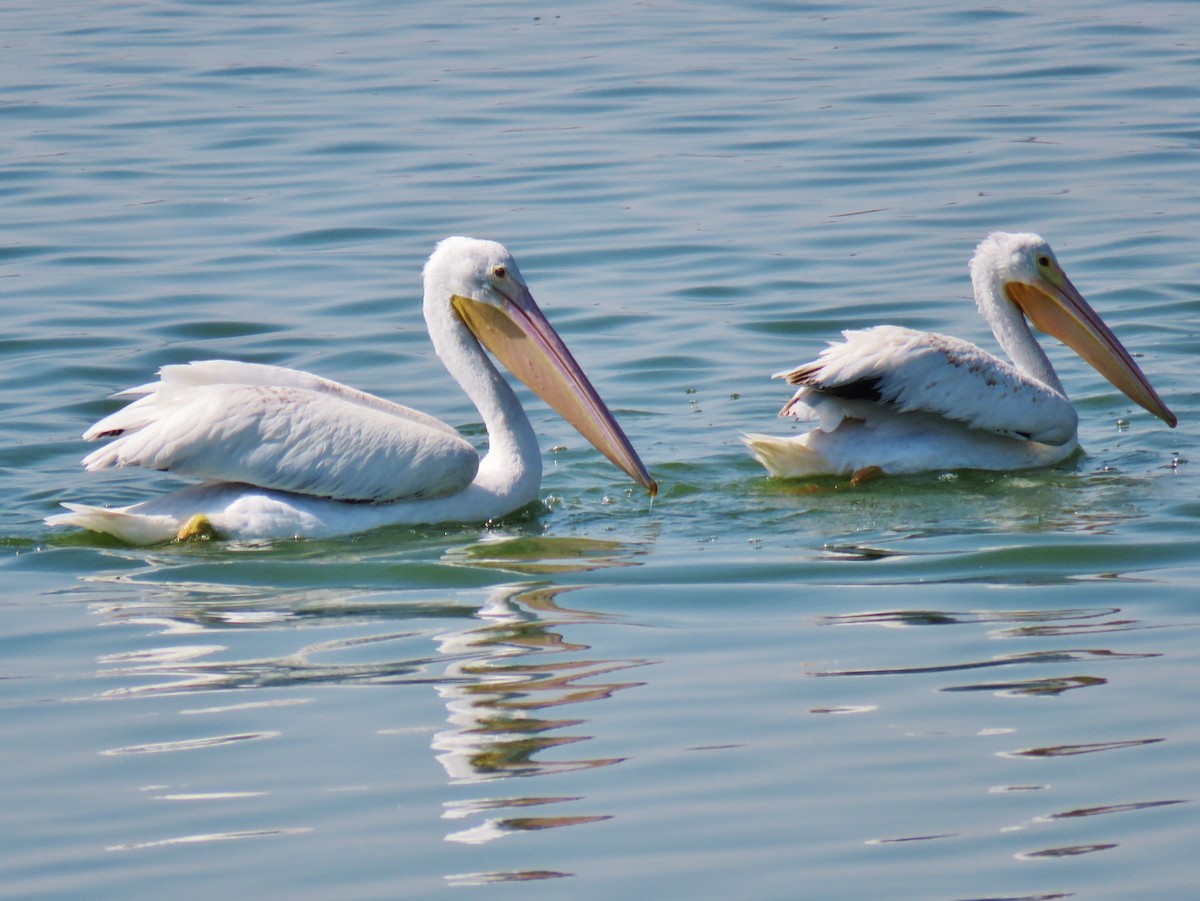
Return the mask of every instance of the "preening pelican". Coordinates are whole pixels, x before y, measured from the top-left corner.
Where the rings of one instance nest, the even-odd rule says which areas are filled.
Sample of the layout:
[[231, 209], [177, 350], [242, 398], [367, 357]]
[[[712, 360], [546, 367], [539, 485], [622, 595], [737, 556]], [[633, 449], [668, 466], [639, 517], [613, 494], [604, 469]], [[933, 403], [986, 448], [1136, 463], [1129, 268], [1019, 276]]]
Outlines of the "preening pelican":
[[424, 267], [424, 316], [436, 353], [479, 410], [488, 434], [488, 452], [483, 458], [450, 426], [430, 416], [309, 373], [281, 367], [217, 360], [162, 367], [158, 381], [122, 392], [138, 399], [89, 428], [85, 439], [115, 439], [83, 459], [87, 470], [138, 465], [204, 481], [123, 509], [64, 504], [71, 512], [50, 517], [46, 522], [110, 533], [132, 543], [149, 544], [201, 534], [227, 538], [320, 537], [361, 531], [383, 525], [486, 521], [525, 506], [536, 498], [543, 470], [536, 435], [515, 393], [485, 353], [484, 346], [622, 470], [655, 494], [657, 487], [622, 430], [556, 332], [536, 305], [511, 254], [496, 242], [454, 236], [440, 242]]
[[801, 387], [778, 415], [817, 420], [817, 429], [795, 437], [744, 436], [745, 444], [772, 475], [787, 477], [853, 473], [876, 467], [886, 473], [909, 473], [966, 468], [1005, 470], [1051, 465], [1068, 457], [1077, 448], [1077, 414], [1028, 323], [1064, 342], [1132, 400], [1174, 427], [1176, 420], [1127, 351], [1068, 279], [1047, 242], [1037, 235], [994, 233], [980, 243], [969, 266], [977, 305], [1012, 364], [960, 339], [893, 326], [843, 332], [844, 342], [829, 345], [815, 361], [775, 375]]

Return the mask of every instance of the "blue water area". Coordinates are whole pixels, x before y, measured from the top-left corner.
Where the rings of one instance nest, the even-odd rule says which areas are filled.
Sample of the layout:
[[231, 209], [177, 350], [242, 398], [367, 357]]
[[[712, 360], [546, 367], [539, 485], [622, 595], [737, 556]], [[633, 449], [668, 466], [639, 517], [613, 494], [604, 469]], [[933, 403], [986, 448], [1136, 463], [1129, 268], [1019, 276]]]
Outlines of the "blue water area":
[[[0, 894], [7, 898], [811, 898], [1012, 899], [1190, 898], [1196, 886], [1200, 548], [1195, 361], [1200, 353], [1200, 21], [1191, 2], [1017, 4], [620, 2], [584, 5], [337, 2], [166, 3], [29, 4], [0, 11], [0, 291], [0, 489]], [[480, 417], [434, 357], [420, 313], [420, 269], [438, 239], [454, 233], [501, 240], [661, 485], [653, 502], [526, 389], [518, 389], [541, 440], [546, 473], [537, 505], [489, 526], [381, 530], [329, 540], [176, 543], [144, 548], [42, 524], [64, 502], [129, 505], [180, 485], [172, 475], [128, 469], [83, 473], [83, 431], [166, 364], [219, 357], [302, 368], [432, 412], [482, 445]], [[966, 266], [976, 244], [992, 229], [1038, 231], [1180, 419], [1175, 431], [1134, 405], [1066, 347], [1043, 341], [1079, 412], [1081, 453], [1049, 471], [945, 472], [868, 481], [771, 479], [745, 451], [740, 432], [798, 433], [807, 426], [775, 417], [790, 391], [770, 374], [810, 360], [843, 329], [893, 322], [997, 346], [974, 309]]]

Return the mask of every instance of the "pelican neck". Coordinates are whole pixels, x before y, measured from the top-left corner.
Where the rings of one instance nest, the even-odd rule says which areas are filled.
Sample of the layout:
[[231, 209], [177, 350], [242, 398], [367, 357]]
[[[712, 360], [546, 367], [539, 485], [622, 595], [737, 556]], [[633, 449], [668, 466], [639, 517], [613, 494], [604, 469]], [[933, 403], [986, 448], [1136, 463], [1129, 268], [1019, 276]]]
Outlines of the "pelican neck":
[[[1004, 277], [995, 264], [984, 267], [972, 266], [972, 278], [978, 310], [990, 326], [1000, 346], [1018, 370], [1066, 397], [1066, 393], [1058, 376], [1044, 350], [1033, 333], [1024, 315], [1017, 305], [1010, 300], [1004, 289]], [[981, 274], [981, 267], [987, 270]]]
[[476, 481], [509, 492], [532, 483], [534, 495], [540, 483], [542, 470], [541, 452], [535, 431], [515, 392], [469, 329], [453, 311], [448, 301], [451, 291], [440, 292], [440, 301], [426, 289], [425, 317], [435, 352], [480, 414], [488, 439], [488, 449], [481, 461]]

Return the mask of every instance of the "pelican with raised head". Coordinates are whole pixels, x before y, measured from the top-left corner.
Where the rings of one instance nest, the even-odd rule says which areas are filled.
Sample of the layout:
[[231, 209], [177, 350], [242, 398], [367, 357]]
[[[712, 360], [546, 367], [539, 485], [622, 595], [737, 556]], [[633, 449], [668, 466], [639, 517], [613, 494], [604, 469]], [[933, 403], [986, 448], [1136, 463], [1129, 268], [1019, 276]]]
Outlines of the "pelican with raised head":
[[109, 533], [131, 543], [148, 544], [197, 535], [238, 538], [326, 537], [389, 525], [487, 521], [526, 506], [537, 497], [543, 468], [536, 435], [517, 397], [485, 352], [485, 347], [611, 461], [654, 495], [658, 488], [622, 430], [560, 337], [539, 310], [511, 254], [499, 243], [456, 236], [440, 242], [424, 267], [424, 315], [435, 352], [480, 412], [489, 440], [483, 459], [455, 429], [433, 417], [303, 371], [217, 359], [162, 367], [158, 381], [122, 392], [137, 399], [89, 428], [85, 439], [115, 439], [83, 459], [88, 470], [137, 465], [203, 481], [122, 509], [64, 503], [70, 512], [50, 517], [46, 522]]
[[775, 375], [800, 388], [778, 414], [817, 421], [816, 429], [796, 436], [745, 435], [743, 441], [772, 475], [786, 477], [873, 472], [897, 474], [958, 469], [1010, 470], [1052, 465], [1067, 458], [1078, 447], [1077, 414], [1029, 324], [1063, 341], [1133, 401], [1174, 427], [1176, 421], [1129, 353], [1069, 280], [1047, 242], [1036, 234], [996, 232], [980, 243], [969, 266], [977, 305], [1011, 363], [957, 338], [893, 326], [843, 332], [844, 342], [830, 344], [814, 361]]

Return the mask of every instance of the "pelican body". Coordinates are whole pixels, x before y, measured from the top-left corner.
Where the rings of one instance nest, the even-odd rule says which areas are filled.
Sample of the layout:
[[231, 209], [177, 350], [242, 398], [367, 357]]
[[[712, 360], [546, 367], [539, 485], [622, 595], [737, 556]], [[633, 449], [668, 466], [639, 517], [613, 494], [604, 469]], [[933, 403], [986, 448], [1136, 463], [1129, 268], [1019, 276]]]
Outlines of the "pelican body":
[[454, 428], [429, 415], [303, 371], [219, 359], [162, 367], [157, 381], [121, 393], [138, 399], [90, 427], [84, 439], [114, 439], [83, 459], [86, 470], [139, 466], [201, 480], [172, 493], [120, 509], [64, 503], [70, 512], [50, 517], [46, 522], [109, 533], [134, 544], [150, 544], [198, 534], [229, 538], [325, 537], [389, 525], [487, 521], [525, 506], [537, 497], [543, 468], [536, 434], [517, 397], [483, 348], [487, 349], [623, 471], [655, 494], [657, 487], [610, 411], [536, 304], [511, 254], [496, 242], [454, 236], [440, 242], [424, 267], [424, 315], [435, 352], [480, 412], [489, 440], [483, 458]]
[[743, 441], [772, 475], [786, 477], [855, 473], [875, 469], [895, 474], [962, 469], [1009, 470], [1052, 465], [1067, 458], [1078, 447], [1077, 414], [1029, 324], [1063, 341], [1131, 399], [1174, 428], [1176, 421], [1131, 356], [1069, 280], [1046, 241], [1037, 235], [996, 232], [980, 243], [969, 266], [977, 305], [1011, 362], [998, 358], [965, 341], [943, 335], [887, 325], [842, 333], [845, 341], [831, 344], [812, 362], [774, 375], [800, 387], [778, 415], [817, 420], [817, 428], [798, 436], [745, 435]]

